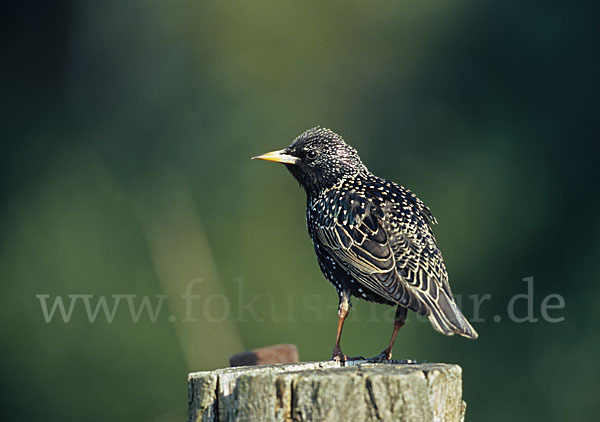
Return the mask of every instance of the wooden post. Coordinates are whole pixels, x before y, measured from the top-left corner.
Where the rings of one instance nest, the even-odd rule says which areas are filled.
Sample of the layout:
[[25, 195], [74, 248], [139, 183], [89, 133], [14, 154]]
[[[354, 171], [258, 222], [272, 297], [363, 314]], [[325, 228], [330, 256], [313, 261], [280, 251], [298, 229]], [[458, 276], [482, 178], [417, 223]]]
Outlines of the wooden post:
[[462, 399], [462, 369], [458, 365], [434, 363], [412, 364], [394, 362], [374, 363], [363, 361], [350, 361], [344, 368], [332, 361], [276, 365], [236, 367], [188, 374], [189, 422], [238, 421], [417, 421], [463, 421], [466, 405]]

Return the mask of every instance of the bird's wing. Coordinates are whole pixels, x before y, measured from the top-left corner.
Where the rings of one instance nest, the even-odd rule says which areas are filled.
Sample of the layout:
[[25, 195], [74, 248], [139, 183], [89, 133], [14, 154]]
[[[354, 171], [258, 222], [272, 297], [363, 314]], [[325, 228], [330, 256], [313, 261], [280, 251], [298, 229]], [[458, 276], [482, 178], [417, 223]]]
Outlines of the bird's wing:
[[334, 195], [323, 200], [323, 206], [327, 208], [327, 212], [320, 214], [315, 228], [317, 238], [337, 263], [355, 278], [358, 282], [383, 298], [393, 302], [402, 304], [421, 313], [426, 312], [407, 288], [397, 271], [397, 262], [390, 235], [383, 220], [384, 216], [384, 210], [365, 197], [351, 193], [347, 193], [340, 197]]
[[[411, 293], [427, 311], [424, 315], [428, 315], [433, 327], [438, 331], [444, 334], [449, 335], [456, 333], [469, 338], [477, 338], [478, 334], [461, 312], [455, 303], [448, 280], [448, 276], [445, 264], [432, 232], [427, 216], [423, 212], [416, 213], [406, 203], [401, 207], [393, 207], [390, 212], [398, 227], [392, 227], [390, 239], [390, 243], [395, 256], [397, 272], [400, 276]], [[422, 203], [418, 201], [413, 204], [418, 208]]]
[[[338, 263], [362, 284], [384, 298], [407, 307], [420, 314], [429, 316], [435, 329], [445, 334], [459, 333], [468, 337], [477, 337], [475, 331], [457, 308], [450, 289], [446, 268], [430, 226], [433, 219], [427, 207], [410, 192], [397, 190], [397, 200], [392, 202], [383, 197], [378, 201], [350, 193], [328, 199], [329, 211], [316, 228], [318, 238]], [[380, 192], [374, 192], [372, 198]]]

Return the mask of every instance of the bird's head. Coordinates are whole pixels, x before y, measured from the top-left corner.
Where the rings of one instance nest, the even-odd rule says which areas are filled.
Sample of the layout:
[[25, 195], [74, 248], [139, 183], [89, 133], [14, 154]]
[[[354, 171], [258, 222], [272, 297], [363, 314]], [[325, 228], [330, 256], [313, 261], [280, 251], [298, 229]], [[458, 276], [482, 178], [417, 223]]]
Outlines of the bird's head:
[[346, 177], [352, 177], [359, 173], [364, 167], [355, 149], [345, 143], [341, 136], [328, 129], [318, 127], [306, 131], [296, 138], [287, 148], [257, 156], [252, 158], [283, 163], [304, 188], [308, 194], [314, 194], [324, 189], [330, 188]]

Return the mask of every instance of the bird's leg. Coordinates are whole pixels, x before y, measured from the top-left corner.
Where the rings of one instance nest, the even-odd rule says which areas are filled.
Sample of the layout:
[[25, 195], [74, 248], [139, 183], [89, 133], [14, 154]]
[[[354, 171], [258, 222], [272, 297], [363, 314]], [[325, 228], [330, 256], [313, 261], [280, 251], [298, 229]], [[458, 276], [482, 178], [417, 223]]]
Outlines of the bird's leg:
[[342, 352], [340, 345], [342, 331], [345, 320], [348, 314], [350, 303], [350, 294], [343, 290], [340, 294], [340, 298], [338, 312], [338, 325], [337, 330], [336, 341], [333, 350], [332, 360], [344, 364], [347, 358]]
[[394, 326], [391, 338], [389, 344], [381, 353], [381, 354], [371, 359], [372, 360], [381, 361], [386, 360], [390, 360], [392, 356], [392, 351], [393, 347], [397, 334], [399, 330], [404, 324], [406, 317], [407, 313], [407, 309], [401, 306], [398, 306], [395, 313]]

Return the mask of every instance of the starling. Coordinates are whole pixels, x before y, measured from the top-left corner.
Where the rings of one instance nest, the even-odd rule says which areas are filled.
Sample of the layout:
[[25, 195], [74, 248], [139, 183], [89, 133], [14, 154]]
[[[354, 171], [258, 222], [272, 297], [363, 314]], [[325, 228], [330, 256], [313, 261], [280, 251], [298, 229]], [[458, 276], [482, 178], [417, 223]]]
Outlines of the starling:
[[373, 175], [362, 162], [356, 150], [344, 142], [341, 136], [328, 129], [317, 127], [304, 132], [285, 149], [264, 154], [252, 158], [283, 163], [307, 193], [306, 221], [308, 232], [313, 242], [319, 265], [324, 275], [335, 287], [339, 296], [338, 325], [332, 359], [343, 362], [348, 359], [341, 351], [340, 340], [344, 321], [348, 314], [351, 296], [369, 301], [397, 307], [392, 335], [389, 344], [376, 359], [391, 359], [393, 345], [398, 331], [404, 324], [408, 309], [427, 317], [435, 330], [446, 335], [458, 334], [474, 340], [479, 336], [455, 304], [449, 283], [446, 267], [431, 227], [436, 221], [428, 207], [409, 190], [397, 184]]

